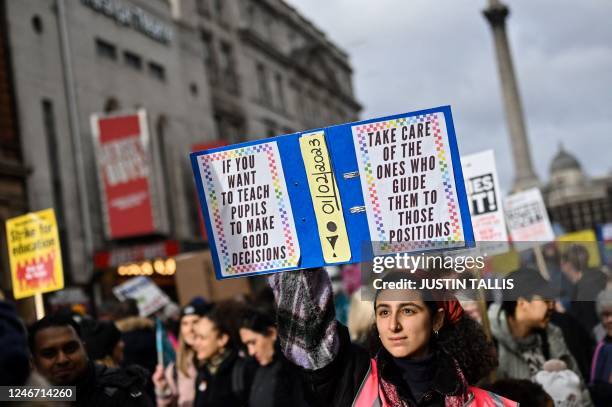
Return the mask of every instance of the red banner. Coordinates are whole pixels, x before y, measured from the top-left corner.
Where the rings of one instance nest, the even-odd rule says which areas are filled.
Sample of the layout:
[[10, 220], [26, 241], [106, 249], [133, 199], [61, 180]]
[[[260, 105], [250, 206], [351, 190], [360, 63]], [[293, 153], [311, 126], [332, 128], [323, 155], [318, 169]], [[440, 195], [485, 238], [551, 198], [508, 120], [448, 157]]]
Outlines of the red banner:
[[151, 159], [150, 144], [145, 112], [141, 111], [137, 114], [107, 117], [92, 116], [92, 127], [94, 136], [97, 140], [96, 151], [103, 204], [106, 236], [110, 239], [123, 238], [150, 234], [156, 232], [157, 228], [154, 214], [153, 198], [154, 194], [153, 169]]

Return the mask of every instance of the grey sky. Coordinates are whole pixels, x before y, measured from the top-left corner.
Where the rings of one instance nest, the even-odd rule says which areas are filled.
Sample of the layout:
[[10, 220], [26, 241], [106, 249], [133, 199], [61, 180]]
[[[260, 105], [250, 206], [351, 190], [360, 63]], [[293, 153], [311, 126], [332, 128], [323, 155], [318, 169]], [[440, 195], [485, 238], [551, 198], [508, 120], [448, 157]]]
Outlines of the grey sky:
[[[286, 0], [324, 31], [337, 44], [350, 54], [357, 96], [364, 106], [363, 119], [448, 104], [452, 105], [460, 151], [465, 154], [491, 148], [495, 150], [502, 186], [507, 191], [514, 177], [490, 27], [480, 12], [486, 5], [486, 0]], [[554, 0], [518, 1], [505, 0], [511, 12], [507, 25], [527, 126], [535, 168], [541, 180], [548, 181], [548, 167], [561, 142], [574, 153], [590, 176], [601, 176], [612, 171], [612, 25], [612, 2], [605, 0]]]

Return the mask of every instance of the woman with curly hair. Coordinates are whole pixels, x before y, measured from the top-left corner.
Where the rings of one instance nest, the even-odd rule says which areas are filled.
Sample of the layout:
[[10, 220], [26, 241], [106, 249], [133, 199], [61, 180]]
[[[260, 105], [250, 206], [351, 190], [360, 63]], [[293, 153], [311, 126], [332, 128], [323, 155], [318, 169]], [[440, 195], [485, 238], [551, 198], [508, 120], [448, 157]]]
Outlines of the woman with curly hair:
[[[347, 329], [335, 319], [331, 286], [328, 275], [320, 269], [276, 274], [269, 278], [275, 294], [278, 310], [278, 332], [283, 352], [288, 359], [303, 369], [306, 395], [310, 404], [317, 406], [399, 407], [416, 406], [511, 406], [516, 404], [491, 393], [471, 386], [496, 367], [494, 349], [477, 323], [463, 316], [463, 311], [457, 300], [447, 292], [385, 289], [377, 291], [374, 302], [375, 316], [375, 330], [379, 338], [373, 356], [364, 349], [351, 343]], [[388, 282], [415, 280], [415, 276], [409, 272], [393, 271], [382, 280]]]

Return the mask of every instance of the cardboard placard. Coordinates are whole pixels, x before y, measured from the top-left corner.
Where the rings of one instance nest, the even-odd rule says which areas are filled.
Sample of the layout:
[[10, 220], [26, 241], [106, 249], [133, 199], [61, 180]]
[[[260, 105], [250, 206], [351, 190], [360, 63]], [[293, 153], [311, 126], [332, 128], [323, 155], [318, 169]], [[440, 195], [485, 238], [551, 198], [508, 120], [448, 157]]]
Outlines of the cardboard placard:
[[543, 243], [550, 242], [555, 238], [547, 212], [540, 190], [536, 188], [526, 190], [507, 196], [504, 203], [506, 219], [509, 231], [515, 248], [519, 251], [537, 246]]
[[171, 302], [169, 298], [150, 278], [143, 276], [139, 276], [130, 279], [119, 285], [113, 288], [114, 295], [121, 301], [131, 298], [137, 301], [138, 308], [141, 316], [148, 316], [159, 310], [167, 305]]
[[481, 152], [461, 157], [463, 171], [467, 192], [475, 241], [477, 246], [488, 255], [494, 255], [504, 253], [510, 250], [503, 209], [499, 182], [495, 162], [493, 149]]
[[20, 299], [43, 293], [61, 290], [64, 286], [64, 280], [60, 245], [57, 224], [53, 209], [48, 209], [28, 214], [6, 220], [6, 230], [12, 281], [13, 294], [15, 299]]
[[225, 278], [365, 261], [373, 255], [467, 247], [474, 241], [460, 160], [449, 105], [432, 109], [337, 126], [193, 153], [191, 159], [210, 242], [217, 278]]

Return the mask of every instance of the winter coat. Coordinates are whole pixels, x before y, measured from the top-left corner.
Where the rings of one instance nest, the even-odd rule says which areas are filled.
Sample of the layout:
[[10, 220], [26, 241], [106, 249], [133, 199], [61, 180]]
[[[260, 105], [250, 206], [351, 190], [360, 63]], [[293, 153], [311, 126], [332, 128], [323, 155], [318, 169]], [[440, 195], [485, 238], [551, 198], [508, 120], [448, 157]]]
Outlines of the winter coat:
[[[380, 380], [378, 369], [378, 364], [376, 360], [372, 358], [371, 366], [367, 375], [360, 388], [353, 405], [355, 407], [390, 407], [383, 396], [381, 395]], [[493, 393], [476, 387], [468, 386], [469, 399], [461, 405], [475, 407], [518, 407], [518, 403], [511, 401]]]
[[[123, 366], [138, 365], [145, 369], [149, 372], [149, 377], [155, 370], [157, 362], [156, 337], [155, 334], [155, 323], [150, 319], [136, 316], [132, 316], [116, 321], [116, 326], [121, 332], [121, 336], [124, 343], [124, 353]], [[152, 381], [148, 379], [147, 386], [147, 392], [151, 399], [155, 399], [154, 388]]]
[[599, 342], [594, 353], [592, 362], [590, 390], [596, 406], [604, 406], [612, 400], [612, 337], [608, 336]]
[[[366, 350], [351, 343], [348, 330], [335, 319], [331, 283], [326, 273], [320, 269], [273, 274], [268, 279], [274, 293], [278, 312], [278, 331], [281, 347], [288, 360], [302, 368], [306, 401], [313, 406], [352, 406], [361, 395], [362, 387], [370, 375], [371, 359]], [[470, 392], [462, 372], [453, 358], [443, 352], [436, 355], [435, 373], [429, 388], [416, 403], [410, 400], [410, 391], [387, 351], [383, 348], [377, 356], [375, 365], [379, 374], [377, 383], [383, 406], [478, 406], [477, 398], [482, 401], [474, 392]]]
[[213, 375], [206, 365], [199, 367], [197, 377], [195, 383], [195, 394], [194, 407], [242, 407], [247, 405], [249, 393], [255, 372], [257, 368], [256, 363], [250, 359], [244, 359], [239, 356], [235, 350], [232, 350], [221, 363]]
[[492, 335], [497, 342], [499, 365], [497, 372], [497, 378], [527, 379], [531, 380], [535, 374], [531, 373], [528, 361], [524, 358], [524, 352], [530, 350], [542, 354], [543, 359], [559, 359], [565, 362], [568, 368], [578, 375], [581, 380], [583, 406], [591, 406], [592, 402], [577, 364], [566, 344], [561, 330], [550, 322], [544, 331], [548, 343], [549, 355], [543, 355], [542, 336], [535, 334], [517, 341], [512, 335], [509, 329], [505, 313], [498, 304], [491, 304], [488, 313]]
[[259, 366], [255, 374], [249, 395], [248, 404], [249, 407], [282, 407], [286, 406], [299, 407], [303, 407], [307, 406], [304, 399], [300, 373], [295, 365], [291, 364], [278, 349], [272, 362], [265, 366]]
[[73, 405], [87, 407], [115, 407], [119, 406], [134, 407], [145, 407], [154, 406], [152, 399], [145, 393], [145, 385], [147, 381], [148, 375], [143, 369], [137, 366], [131, 366], [127, 368], [110, 368], [90, 362], [85, 376], [76, 385], [76, 394], [77, 400]]
[[551, 323], [561, 329], [565, 342], [570, 352], [576, 361], [582, 376], [585, 382], [589, 382], [592, 356], [596, 345], [590, 333], [586, 331], [582, 325], [570, 313], [565, 313], [553, 312], [551, 316]]
[[174, 362], [172, 362], [165, 368], [164, 375], [171, 393], [165, 397], [158, 396], [156, 402], [158, 407], [174, 406], [181, 407], [190, 407], [193, 405], [195, 397], [195, 384], [197, 373], [195, 366], [191, 363], [188, 367], [188, 371], [189, 375], [187, 376], [182, 372], [178, 368]]
[[0, 385], [7, 386], [18, 386], [24, 385], [30, 374], [30, 369], [25, 330], [13, 307], [6, 302], [0, 301]]

